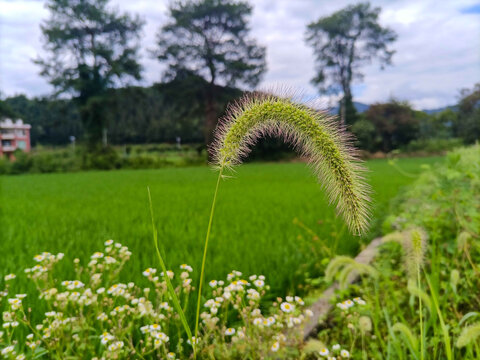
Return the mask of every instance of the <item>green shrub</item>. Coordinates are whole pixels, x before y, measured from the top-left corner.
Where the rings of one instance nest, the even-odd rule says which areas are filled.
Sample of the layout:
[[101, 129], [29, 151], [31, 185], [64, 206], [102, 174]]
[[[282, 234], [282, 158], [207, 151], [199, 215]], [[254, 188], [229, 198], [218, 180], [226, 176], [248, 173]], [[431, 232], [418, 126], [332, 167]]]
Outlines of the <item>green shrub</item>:
[[464, 227], [476, 231], [480, 228], [480, 146], [474, 146], [469, 148], [463, 148], [452, 152], [447, 155], [444, 165], [433, 168], [423, 174], [408, 191], [396, 200], [393, 212], [384, 226], [385, 230], [401, 230], [410, 225], [415, 225], [423, 227], [432, 235], [439, 238], [453, 238]]
[[193, 145], [183, 145], [179, 150], [176, 145], [168, 144], [156, 144], [145, 146], [137, 145], [133, 146], [111, 147], [104, 148], [100, 147], [88, 151], [80, 146], [74, 152], [72, 148], [50, 149], [38, 148], [30, 153], [16, 152], [17, 161], [10, 161], [5, 158], [0, 160], [0, 174], [44, 173], [65, 172], [73, 172], [83, 170], [109, 170], [125, 168], [130, 169], [142, 169], [196, 165], [206, 165], [206, 152], [199, 153]]
[[10, 171], [10, 167], [11, 163], [6, 158], [0, 157], [0, 175], [4, 175], [9, 173]]
[[366, 119], [362, 118], [355, 122], [352, 126], [351, 131], [355, 135], [356, 139], [356, 144], [360, 149], [372, 152], [378, 151], [381, 147], [381, 139], [377, 139], [376, 129], [373, 123]]
[[414, 152], [435, 153], [439, 153], [451, 150], [463, 146], [463, 140], [458, 138], [452, 138], [448, 139], [421, 139], [413, 140], [407, 145], [401, 148], [401, 151], [409, 153]]
[[[338, 342], [349, 346], [352, 358], [397, 359], [480, 359], [479, 295], [480, 233], [480, 146], [453, 150], [445, 159], [444, 163], [428, 169], [399, 197], [392, 203], [392, 212], [384, 224], [385, 232], [397, 231], [385, 236], [377, 254], [371, 266], [376, 276], [362, 270], [364, 265], [356, 263], [354, 259], [343, 257], [334, 258], [328, 267], [330, 276], [337, 278], [343, 284], [347, 272], [360, 274], [360, 280], [342, 291], [338, 291], [333, 301], [338, 302], [337, 307], [322, 324], [319, 338], [323, 343], [332, 344]], [[365, 300], [367, 306], [359, 307], [352, 301], [343, 299], [358, 296]], [[342, 271], [337, 264], [347, 264]]]
[[14, 153], [15, 159], [11, 164], [9, 173], [12, 174], [17, 174], [26, 173], [30, 171], [32, 169], [33, 165], [33, 161], [32, 157], [25, 153], [21, 151], [17, 151]]
[[87, 169], [110, 170], [120, 168], [121, 164], [119, 154], [111, 147], [100, 147], [90, 151], [85, 151], [82, 157], [82, 168], [87, 170]]

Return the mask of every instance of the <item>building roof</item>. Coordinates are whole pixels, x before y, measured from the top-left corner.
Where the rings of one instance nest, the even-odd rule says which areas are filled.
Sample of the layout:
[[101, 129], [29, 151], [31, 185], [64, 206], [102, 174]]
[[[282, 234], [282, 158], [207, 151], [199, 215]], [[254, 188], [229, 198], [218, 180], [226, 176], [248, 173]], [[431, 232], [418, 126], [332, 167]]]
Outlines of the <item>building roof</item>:
[[2, 121], [0, 121], [0, 128], [9, 129], [30, 129], [31, 127], [31, 125], [22, 123], [24, 122], [22, 121], [24, 120], [18, 119], [15, 121], [9, 118], [6, 118]]

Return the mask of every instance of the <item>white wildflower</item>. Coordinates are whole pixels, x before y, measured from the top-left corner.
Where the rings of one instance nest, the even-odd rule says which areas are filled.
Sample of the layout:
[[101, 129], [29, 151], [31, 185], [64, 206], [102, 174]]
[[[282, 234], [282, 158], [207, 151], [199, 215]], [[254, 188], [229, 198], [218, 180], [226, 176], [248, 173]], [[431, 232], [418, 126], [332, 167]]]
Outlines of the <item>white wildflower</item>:
[[104, 345], [113, 340], [114, 340], [114, 336], [107, 332], [105, 332], [100, 335], [101, 341], [102, 344]]
[[180, 269], [185, 270], [189, 272], [192, 272], [193, 270], [194, 269], [190, 266], [186, 264], [182, 264], [181, 266], [180, 264]]
[[226, 328], [225, 335], [227, 336], [231, 336], [235, 334], [236, 330], [233, 328], [228, 328], [227, 330]]
[[288, 302], [283, 302], [280, 306], [281, 310], [286, 313], [289, 313], [293, 311], [294, 309], [294, 305], [293, 305]]
[[152, 275], [156, 273], [157, 270], [154, 268], [147, 268], [142, 274], [146, 277], [152, 276]]
[[6, 355], [12, 353], [14, 350], [14, 346], [10, 346], [12, 345], [8, 346], [1, 350], [1, 354], [4, 355]]
[[278, 341], [276, 341], [271, 347], [271, 351], [276, 352], [279, 350], [280, 345]]
[[99, 259], [104, 257], [104, 254], [101, 252], [95, 252], [95, 253], [91, 255], [91, 259]]
[[263, 288], [265, 284], [266, 283], [262, 280], [258, 279], [259, 280], [256, 280], [253, 282], [256, 287], [259, 288]]
[[116, 341], [108, 346], [108, 350], [112, 352], [115, 351], [120, 350], [124, 345], [123, 341]]
[[357, 297], [353, 299], [354, 302], [360, 305], [366, 305], [366, 302], [362, 299], [359, 297]]
[[320, 350], [319, 353], [322, 356], [328, 356], [329, 354], [329, 350], [326, 348], [324, 348]]
[[10, 274], [5, 275], [4, 279], [5, 281], [9, 281], [15, 279], [16, 277], [16, 275], [12, 273]]

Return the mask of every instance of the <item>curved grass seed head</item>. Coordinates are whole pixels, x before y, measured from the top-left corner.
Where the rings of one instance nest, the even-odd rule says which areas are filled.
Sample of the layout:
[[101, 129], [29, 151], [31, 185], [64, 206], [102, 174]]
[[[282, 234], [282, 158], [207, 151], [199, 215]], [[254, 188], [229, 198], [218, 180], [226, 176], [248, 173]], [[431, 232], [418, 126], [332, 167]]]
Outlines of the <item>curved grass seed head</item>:
[[477, 340], [480, 336], [480, 323], [475, 323], [475, 324], [465, 327], [462, 331], [458, 339], [457, 340], [456, 346], [460, 348], [468, 345], [472, 343]]
[[363, 169], [356, 158], [348, 136], [326, 113], [313, 110], [304, 105], [298, 104], [289, 99], [272, 95], [258, 94], [245, 95], [244, 98], [229, 108], [229, 114], [221, 120], [216, 130], [216, 140], [212, 149], [215, 162], [219, 168], [228, 168], [239, 164], [259, 138], [265, 135], [279, 136], [287, 142], [292, 143], [302, 154], [307, 156], [320, 182], [326, 191], [331, 202], [336, 204], [338, 212], [342, 214], [351, 231], [358, 235], [362, 234], [367, 230], [369, 219], [369, 188], [364, 181], [361, 175]]
[[405, 266], [409, 274], [409, 276], [414, 278], [417, 274], [417, 270], [421, 268], [425, 261], [425, 257], [427, 242], [427, 234], [422, 228], [414, 227], [404, 232]]

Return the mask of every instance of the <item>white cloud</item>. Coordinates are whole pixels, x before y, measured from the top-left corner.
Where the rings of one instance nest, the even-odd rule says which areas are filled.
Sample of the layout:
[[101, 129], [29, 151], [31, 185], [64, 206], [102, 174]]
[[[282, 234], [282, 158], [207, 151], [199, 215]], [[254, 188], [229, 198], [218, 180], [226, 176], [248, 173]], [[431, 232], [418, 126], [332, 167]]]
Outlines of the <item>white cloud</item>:
[[[410, 101], [416, 108], [432, 108], [455, 103], [459, 88], [470, 87], [480, 80], [480, 18], [478, 13], [464, 13], [460, 10], [474, 5], [476, 1], [464, 0], [456, 1], [414, 0], [398, 1], [376, 0], [373, 5], [382, 7], [381, 23], [394, 29], [399, 35], [394, 47], [397, 51], [393, 59], [394, 65], [381, 71], [375, 63], [364, 67], [365, 78], [361, 86], [356, 85], [355, 100], [367, 103], [386, 100], [391, 97]], [[309, 82], [314, 75], [314, 61], [312, 51], [303, 41], [306, 24], [354, 2], [343, 0], [332, 1], [310, 0], [251, 0], [254, 10], [251, 26], [253, 36], [262, 44], [267, 46], [268, 70], [261, 87], [271, 87], [282, 83], [293, 89], [301, 89], [308, 94], [317, 94]], [[39, 69], [31, 60], [42, 52], [40, 22], [49, 16], [42, 0], [0, 0], [0, 88], [5, 96], [23, 92], [32, 96], [49, 94], [51, 88], [45, 80], [39, 76]], [[123, 11], [137, 13], [146, 20], [142, 41], [141, 61], [144, 67], [144, 84], [150, 84], [160, 80], [164, 67], [157, 61], [151, 58], [147, 50], [155, 47], [155, 37], [159, 27], [165, 22], [167, 1], [145, 0], [112, 0], [113, 4]]]

